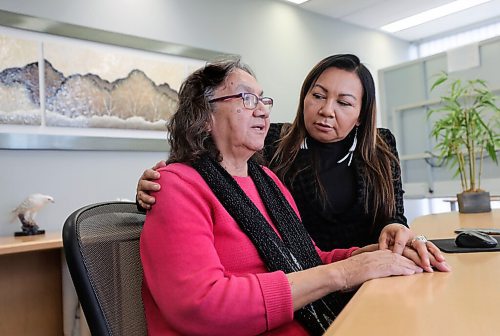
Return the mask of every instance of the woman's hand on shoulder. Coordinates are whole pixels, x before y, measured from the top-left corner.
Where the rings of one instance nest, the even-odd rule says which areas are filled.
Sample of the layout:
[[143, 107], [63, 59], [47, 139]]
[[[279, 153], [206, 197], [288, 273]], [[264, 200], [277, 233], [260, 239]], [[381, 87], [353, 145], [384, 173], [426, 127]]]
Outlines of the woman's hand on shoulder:
[[149, 210], [155, 202], [155, 198], [148, 193], [160, 190], [160, 185], [153, 181], [160, 177], [160, 173], [155, 170], [166, 166], [166, 162], [163, 160], [158, 162], [151, 168], [146, 169], [141, 176], [138, 182], [136, 192], [136, 199], [138, 204], [144, 209]]

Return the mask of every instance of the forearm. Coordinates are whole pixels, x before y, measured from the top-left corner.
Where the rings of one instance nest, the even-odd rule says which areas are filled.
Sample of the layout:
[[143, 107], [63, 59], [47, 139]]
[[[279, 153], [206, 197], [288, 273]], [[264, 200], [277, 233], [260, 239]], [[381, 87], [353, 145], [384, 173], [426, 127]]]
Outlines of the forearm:
[[286, 275], [290, 284], [294, 311], [296, 311], [304, 306], [321, 298], [330, 293], [343, 289], [347, 287], [346, 279], [343, 268], [341, 263], [336, 263], [334, 264], [318, 266], [313, 268], [302, 271], [290, 273]]
[[352, 256], [348, 259], [298, 272], [287, 274], [287, 277], [290, 284], [294, 310], [297, 310], [310, 303], [330, 293], [355, 287], [370, 279], [395, 275], [408, 275], [422, 272], [422, 269], [411, 260], [388, 250], [377, 250], [377, 244], [372, 244], [356, 250], [352, 252]]

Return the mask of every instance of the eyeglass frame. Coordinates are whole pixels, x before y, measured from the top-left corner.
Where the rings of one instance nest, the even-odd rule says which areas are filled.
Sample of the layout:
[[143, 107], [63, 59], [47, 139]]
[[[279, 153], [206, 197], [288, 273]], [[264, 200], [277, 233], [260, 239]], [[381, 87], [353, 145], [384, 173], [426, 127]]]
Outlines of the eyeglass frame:
[[[270, 111], [273, 106], [274, 102], [273, 98], [267, 97], [259, 97], [255, 94], [246, 92], [235, 94], [214, 98], [208, 101], [211, 103], [228, 100], [228, 99], [241, 98], [243, 102], [243, 105], [246, 109], [253, 110], [257, 108], [258, 102], [260, 102], [265, 106], [268, 111]], [[248, 96], [246, 95], [251, 95], [257, 99], [254, 107], [248, 107], [245, 102], [245, 96]], [[270, 101], [270, 104], [267, 104], [263, 101], [266, 100]]]

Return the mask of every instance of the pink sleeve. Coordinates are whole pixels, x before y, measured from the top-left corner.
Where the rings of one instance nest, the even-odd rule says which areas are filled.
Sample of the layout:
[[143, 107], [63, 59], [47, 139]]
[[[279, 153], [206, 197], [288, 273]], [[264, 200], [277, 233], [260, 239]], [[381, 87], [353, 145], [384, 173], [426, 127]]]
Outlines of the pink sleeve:
[[293, 320], [293, 306], [289, 284], [284, 272], [227, 275], [214, 246], [212, 196], [206, 190], [203, 180], [192, 183], [193, 179], [185, 178], [174, 172], [168, 171], [168, 167], [161, 170], [161, 191], [155, 194], [156, 204], [148, 213], [141, 237], [141, 255], [144, 272], [144, 280], [154, 300], [155, 307], [167, 323], [183, 334], [201, 334], [205, 335], [238, 334], [243, 329], [250, 334], [259, 334]]
[[[327, 252], [322, 252], [317, 246], [316, 249], [320, 257], [324, 264], [332, 263], [333, 262], [343, 260], [348, 258], [351, 256], [352, 252], [358, 249], [358, 247], [352, 247], [348, 249], [335, 249], [331, 251]], [[278, 178], [269, 168], [263, 167], [269, 175], [270, 175], [281, 190], [292, 207], [300, 219], [300, 215], [297, 207], [292, 195], [286, 187]]]

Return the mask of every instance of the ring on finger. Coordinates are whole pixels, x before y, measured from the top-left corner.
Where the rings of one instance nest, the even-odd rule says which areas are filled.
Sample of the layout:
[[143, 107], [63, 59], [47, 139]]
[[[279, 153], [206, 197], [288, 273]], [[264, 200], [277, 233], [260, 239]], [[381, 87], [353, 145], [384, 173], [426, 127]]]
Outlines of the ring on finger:
[[416, 236], [411, 242], [411, 244], [412, 246], [414, 242], [419, 241], [425, 243], [428, 241], [426, 237], [423, 235], [420, 235]]

